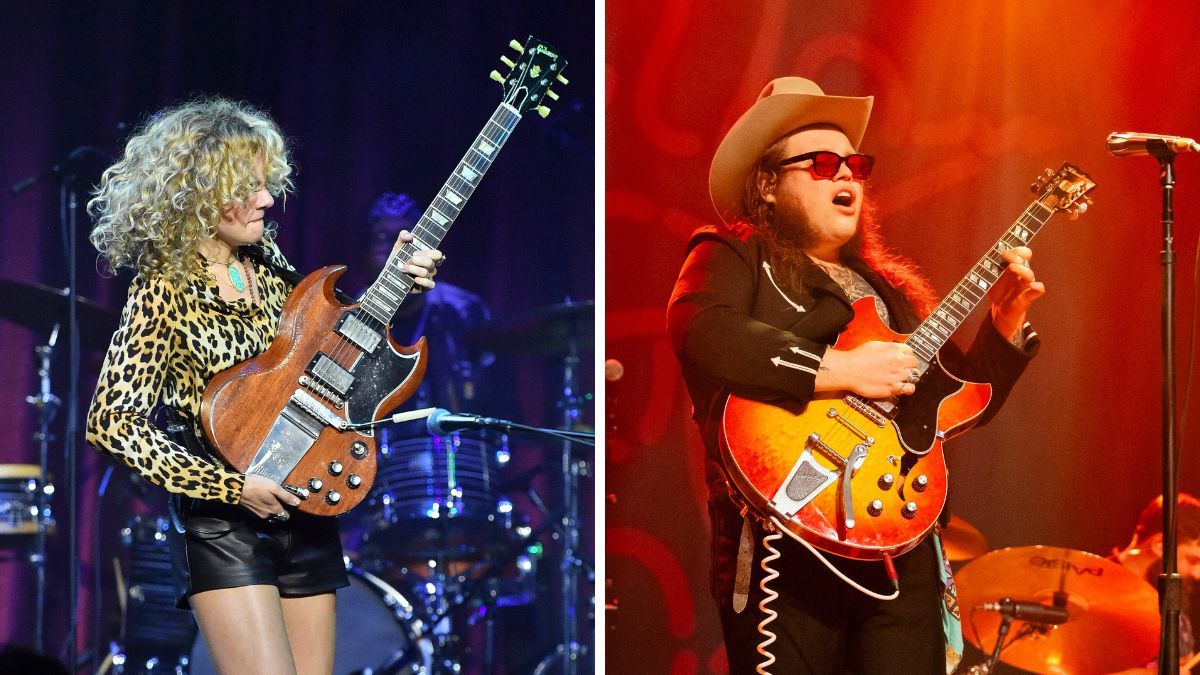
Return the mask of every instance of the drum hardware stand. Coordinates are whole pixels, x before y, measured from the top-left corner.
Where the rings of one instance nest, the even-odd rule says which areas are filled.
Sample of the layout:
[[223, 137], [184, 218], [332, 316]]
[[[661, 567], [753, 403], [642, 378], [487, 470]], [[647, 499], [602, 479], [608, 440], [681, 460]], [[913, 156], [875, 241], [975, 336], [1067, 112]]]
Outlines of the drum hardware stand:
[[48, 500], [55, 489], [47, 482], [49, 447], [54, 438], [50, 432], [50, 426], [62, 401], [51, 392], [50, 369], [53, 352], [59, 333], [59, 326], [55, 325], [46, 344], [35, 347], [36, 359], [38, 364], [39, 394], [27, 396], [26, 402], [38, 409], [38, 430], [33, 434], [39, 448], [40, 485], [37, 493], [36, 535], [33, 550], [28, 556], [28, 560], [35, 570], [35, 649], [40, 653], [44, 651], [46, 564], [46, 532], [49, 515]]
[[[561, 444], [561, 460], [563, 497], [561, 570], [562, 576], [560, 605], [561, 641], [538, 664], [532, 674], [541, 675], [556, 661], [561, 661], [561, 675], [574, 675], [578, 672], [580, 659], [587, 656], [588, 646], [580, 643], [577, 611], [578, 597], [578, 577], [584, 562], [577, 557], [579, 542], [579, 477], [587, 474], [586, 460], [575, 459], [571, 441], [564, 439]], [[567, 354], [563, 360], [563, 394], [559, 404], [564, 429], [573, 429], [579, 418], [586, 397], [578, 393], [578, 371], [580, 360], [577, 340], [571, 335]]]
[[[64, 434], [65, 481], [68, 503], [68, 549], [69, 553], [68, 626], [62, 651], [73, 673], [78, 670], [77, 648], [79, 577], [77, 473], [78, 391], [80, 352], [80, 335], [77, 319], [78, 293], [76, 273], [77, 263], [77, 232], [78, 192], [76, 184], [80, 162], [86, 155], [98, 156], [111, 163], [112, 157], [96, 146], [77, 146], [60, 162], [11, 186], [12, 192], [18, 193], [45, 179], [57, 177], [59, 189], [59, 216], [65, 250], [65, 260], [67, 275], [67, 310], [66, 325], [68, 361], [68, 390], [65, 403], [66, 415]], [[92, 671], [96, 670], [99, 650], [92, 650], [93, 657]]]
[[[973, 666], [966, 672], [970, 675], [990, 675], [1000, 662], [1000, 654], [1005, 647], [1004, 642], [1015, 616], [1008, 614], [1004, 614], [998, 628], [996, 642], [992, 652], [984, 663]], [[1044, 634], [1052, 628], [1050, 625], [1026, 621], [1008, 647], [1025, 638], [1039, 634]]]

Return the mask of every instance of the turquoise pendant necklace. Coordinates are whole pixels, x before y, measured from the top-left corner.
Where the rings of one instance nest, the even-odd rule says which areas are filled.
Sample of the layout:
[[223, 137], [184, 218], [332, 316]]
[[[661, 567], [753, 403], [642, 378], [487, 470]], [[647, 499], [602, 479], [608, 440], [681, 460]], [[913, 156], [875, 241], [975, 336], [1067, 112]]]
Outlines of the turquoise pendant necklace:
[[205, 260], [213, 264], [226, 266], [227, 273], [231, 286], [239, 293], [243, 293], [246, 289], [246, 284], [241, 272], [234, 264], [239, 260], [235, 253], [228, 262], [210, 261], [205, 256]]
[[233, 262], [228, 264], [227, 269], [230, 282], [234, 288], [239, 293], [244, 293], [246, 286], [239, 269], [233, 265]]

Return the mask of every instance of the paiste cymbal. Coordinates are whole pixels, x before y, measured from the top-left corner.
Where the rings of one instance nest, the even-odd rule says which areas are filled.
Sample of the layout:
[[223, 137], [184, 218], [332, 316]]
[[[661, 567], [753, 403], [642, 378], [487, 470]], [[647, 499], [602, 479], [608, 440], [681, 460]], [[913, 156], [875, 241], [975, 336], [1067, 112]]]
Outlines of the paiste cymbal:
[[[1052, 604], [1055, 591], [1066, 592], [1069, 621], [1015, 641], [1000, 654], [1002, 662], [1037, 673], [1103, 674], [1143, 665], [1157, 656], [1160, 627], [1156, 591], [1151, 585], [1117, 563], [1090, 553], [1058, 547], [1030, 546], [995, 550], [969, 563], [955, 575], [964, 637], [986, 654], [992, 653], [1001, 617], [999, 613], [974, 609], [982, 604], [1008, 598], [1016, 601]], [[1006, 639], [1011, 642], [1027, 624], [1015, 619]]]
[[957, 516], [951, 516], [948, 526], [941, 528], [940, 535], [944, 550], [948, 559], [955, 562], [973, 559], [986, 553], [989, 548], [985, 537], [979, 530], [963, 519]]

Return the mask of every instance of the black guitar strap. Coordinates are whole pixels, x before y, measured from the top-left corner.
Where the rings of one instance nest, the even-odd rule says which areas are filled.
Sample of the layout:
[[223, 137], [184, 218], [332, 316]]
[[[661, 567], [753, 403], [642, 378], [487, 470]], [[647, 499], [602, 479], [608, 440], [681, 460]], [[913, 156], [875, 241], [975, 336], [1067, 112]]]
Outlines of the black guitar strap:
[[[305, 277], [294, 270], [278, 264], [270, 259], [260, 244], [243, 246], [241, 250], [257, 263], [272, 270], [278, 276], [294, 287]], [[358, 300], [335, 288], [335, 295], [339, 301], [345, 304], [354, 304]]]

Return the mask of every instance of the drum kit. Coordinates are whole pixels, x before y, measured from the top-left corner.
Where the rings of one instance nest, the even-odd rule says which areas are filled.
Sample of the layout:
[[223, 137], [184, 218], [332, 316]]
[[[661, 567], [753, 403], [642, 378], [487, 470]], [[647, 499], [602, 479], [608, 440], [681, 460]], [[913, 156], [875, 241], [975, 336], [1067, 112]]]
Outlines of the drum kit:
[[[591, 589], [577, 581], [591, 567], [579, 557], [580, 479], [589, 475], [590, 454], [580, 453], [572, 442], [562, 441], [562, 486], [555, 471], [544, 471], [547, 485], [561, 489], [558, 509], [550, 510], [531, 485], [531, 472], [512, 478], [507, 470], [513, 455], [508, 434], [498, 430], [465, 430], [441, 436], [400, 424], [379, 425], [379, 471], [368, 500], [343, 518], [350, 586], [337, 592], [336, 673], [433, 673], [494, 672], [500, 655], [495, 630], [506, 628], [504, 607], [550, 609], [555, 604], [539, 597], [538, 566], [553, 563], [563, 570], [562, 597], [556, 597], [561, 620], [548, 655], [534, 667], [531, 659], [525, 670], [574, 673], [587, 653], [579, 638], [579, 591]], [[113, 673], [173, 672], [198, 674], [216, 672], [190, 613], [175, 608], [166, 517], [138, 516], [120, 532], [129, 563], [117, 575], [122, 617], [120, 638], [112, 643], [109, 657]], [[590, 302], [556, 305], [478, 327], [465, 337], [481, 353], [532, 353], [562, 358], [562, 397], [557, 403], [564, 429], [576, 428], [587, 415], [591, 396], [579, 393], [580, 352], [591, 347], [594, 306]], [[42, 465], [0, 465], [0, 548], [29, 547], [28, 561], [44, 569], [45, 534], [53, 528], [48, 501], [54, 486], [45, 483], [45, 450]], [[57, 400], [49, 391], [49, 360], [64, 294], [57, 289], [0, 279], [0, 316], [51, 334], [50, 348], [41, 348], [42, 392], [29, 401], [44, 411], [39, 438], [45, 446], [50, 440], [48, 428]], [[103, 349], [118, 320], [113, 312], [80, 297], [81, 344]], [[520, 491], [543, 513], [536, 528], [513, 504]], [[529, 625], [510, 627], [528, 643]], [[545, 462], [534, 467], [536, 475], [559, 462]], [[546, 547], [541, 540], [547, 533], [557, 544]], [[560, 454], [557, 440], [548, 450]]]
[[984, 535], [961, 518], [954, 517], [940, 532], [947, 558], [958, 563], [969, 561], [954, 574], [964, 638], [987, 657], [983, 663], [964, 668], [964, 672], [980, 675], [996, 671], [999, 662], [1030, 672], [1081, 675], [1123, 672], [1154, 672], [1141, 669], [1155, 660], [1159, 645], [1158, 592], [1140, 575], [1113, 560], [1070, 548], [1042, 546], [1023, 546], [989, 551]]

